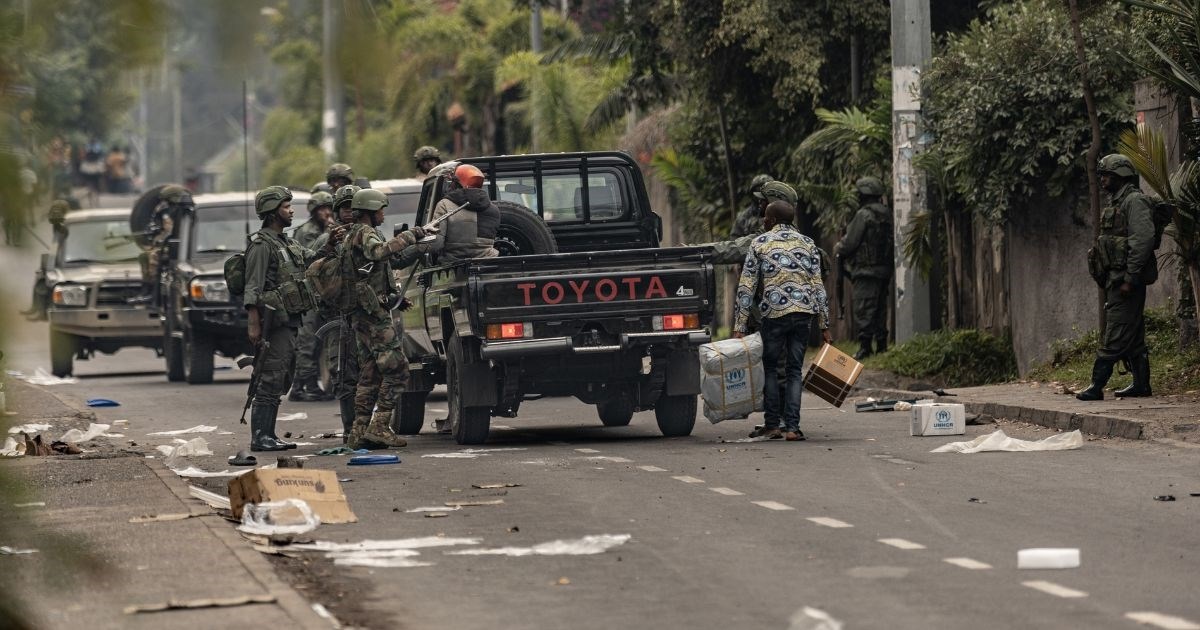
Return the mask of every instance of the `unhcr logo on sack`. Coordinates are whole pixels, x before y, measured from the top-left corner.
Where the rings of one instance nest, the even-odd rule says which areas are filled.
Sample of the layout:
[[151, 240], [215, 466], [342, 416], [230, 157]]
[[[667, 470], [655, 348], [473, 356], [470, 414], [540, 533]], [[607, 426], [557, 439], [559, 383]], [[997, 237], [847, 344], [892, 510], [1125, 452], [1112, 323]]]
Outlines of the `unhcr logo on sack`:
[[935, 414], [933, 428], [936, 429], [951, 429], [954, 427], [953, 418], [951, 412], [947, 410], [938, 410]]
[[746, 387], [745, 379], [746, 377], [746, 371], [743, 369], [734, 369], [726, 372], [725, 377], [727, 390]]

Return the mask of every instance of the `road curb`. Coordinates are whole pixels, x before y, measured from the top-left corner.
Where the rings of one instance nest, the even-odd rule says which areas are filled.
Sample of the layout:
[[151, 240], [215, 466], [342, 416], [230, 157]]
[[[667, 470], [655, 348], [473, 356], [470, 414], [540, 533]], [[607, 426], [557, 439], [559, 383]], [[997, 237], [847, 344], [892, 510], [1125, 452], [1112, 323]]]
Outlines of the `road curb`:
[[974, 402], [953, 397], [936, 397], [927, 393], [872, 388], [854, 391], [855, 396], [889, 399], [934, 399], [940, 402], [955, 402], [963, 404], [967, 412], [992, 417], [1024, 422], [1066, 431], [1077, 430], [1091, 435], [1131, 439], [1144, 439], [1144, 423], [1133, 419], [1099, 414], [1089, 414], [987, 402]]
[[[302, 630], [328, 630], [333, 626], [314, 611], [311, 605], [300, 593], [284, 582], [276, 575], [274, 567], [258, 552], [250, 548], [242, 537], [222, 519], [203, 518], [199, 519], [264, 589], [268, 593], [276, 598], [275, 604], [294, 622], [293, 629]], [[159, 479], [193, 514], [212, 514], [211, 509], [198, 506], [197, 500], [191, 497], [187, 483], [159, 461], [146, 459], [144, 463]]]

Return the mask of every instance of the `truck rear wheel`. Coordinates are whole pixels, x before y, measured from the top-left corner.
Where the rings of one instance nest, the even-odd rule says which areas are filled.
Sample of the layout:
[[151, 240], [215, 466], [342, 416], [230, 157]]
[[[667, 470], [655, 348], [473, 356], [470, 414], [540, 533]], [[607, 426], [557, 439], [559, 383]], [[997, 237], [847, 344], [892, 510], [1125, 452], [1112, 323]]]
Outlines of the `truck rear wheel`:
[[617, 427], [629, 425], [634, 412], [632, 402], [627, 395], [620, 394], [607, 401], [601, 402], [596, 405], [599, 418], [605, 427]]
[[393, 428], [396, 433], [403, 435], [418, 435], [423, 425], [423, 418], [428, 392], [406, 392], [401, 393], [396, 407], [393, 413]]
[[166, 366], [166, 374], [169, 382], [179, 382], [184, 380], [185, 376], [183, 357], [183, 340], [174, 333], [174, 326], [171, 314], [167, 313], [163, 336], [163, 355]]
[[203, 335], [185, 332], [184, 347], [184, 357], [185, 379], [190, 384], [208, 384], [213, 381], [214, 347], [212, 340]]
[[464, 405], [461, 377], [462, 368], [469, 362], [478, 359], [473, 348], [465, 347], [466, 343], [456, 335], [450, 339], [447, 363], [447, 380], [449, 420], [454, 438], [458, 444], [481, 444], [486, 441], [490, 428], [490, 408], [478, 406], [471, 407]]
[[509, 201], [496, 201], [495, 203], [501, 214], [501, 218], [494, 244], [501, 256], [507, 256], [558, 253], [558, 248], [555, 239], [549, 228], [538, 215], [525, 206]]
[[51, 370], [53, 375], [59, 377], [71, 376], [73, 370], [73, 361], [76, 350], [76, 341], [74, 336], [51, 328], [50, 336]]
[[668, 396], [664, 394], [659, 397], [655, 407], [656, 419], [661, 432], [665, 437], [678, 437], [690, 435], [694, 427], [697, 410], [697, 395]]

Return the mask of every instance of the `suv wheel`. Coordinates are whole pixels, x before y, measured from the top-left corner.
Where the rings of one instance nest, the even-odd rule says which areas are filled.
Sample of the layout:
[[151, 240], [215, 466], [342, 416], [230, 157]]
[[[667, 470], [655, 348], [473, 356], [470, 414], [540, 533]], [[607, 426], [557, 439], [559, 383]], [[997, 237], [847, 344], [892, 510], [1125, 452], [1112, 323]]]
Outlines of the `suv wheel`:
[[212, 382], [214, 366], [214, 345], [211, 339], [204, 335], [189, 331], [185, 331], [183, 346], [185, 379], [189, 384], [207, 384]]
[[73, 371], [73, 361], [76, 350], [76, 340], [74, 336], [51, 328], [50, 335], [51, 368], [53, 376], [62, 377], [70, 376]]
[[609, 400], [601, 402], [596, 405], [599, 418], [605, 427], [612, 427], [627, 426], [630, 422], [634, 413], [632, 402], [627, 394], [618, 393]]
[[655, 407], [656, 419], [661, 432], [665, 437], [678, 437], [690, 435], [694, 427], [697, 410], [697, 396], [693, 394], [677, 396], [668, 396], [664, 394], [659, 397]]
[[184, 356], [183, 341], [175, 332], [172, 314], [167, 312], [164, 328], [163, 347], [163, 355], [166, 366], [166, 374], [169, 382], [181, 382], [185, 378], [183, 356]]
[[467, 347], [465, 342], [456, 335], [450, 339], [447, 366], [447, 380], [449, 419], [451, 430], [458, 444], [481, 444], [486, 441], [490, 428], [490, 408], [485, 406], [468, 407], [463, 404], [461, 376], [461, 369], [473, 359], [477, 359], [473, 348]]
[[393, 413], [393, 428], [396, 433], [403, 435], [418, 435], [423, 425], [423, 420], [426, 400], [429, 392], [407, 392], [400, 393], [398, 404]]

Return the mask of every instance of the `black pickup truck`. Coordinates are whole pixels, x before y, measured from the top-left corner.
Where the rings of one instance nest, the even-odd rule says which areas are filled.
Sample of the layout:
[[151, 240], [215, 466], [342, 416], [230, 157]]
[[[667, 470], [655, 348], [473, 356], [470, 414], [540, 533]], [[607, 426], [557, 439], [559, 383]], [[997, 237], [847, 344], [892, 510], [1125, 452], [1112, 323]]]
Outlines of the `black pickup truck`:
[[[411, 365], [411, 385], [399, 402], [394, 425], [401, 434], [420, 432], [427, 393], [438, 383], [447, 383], [450, 430], [459, 444], [477, 444], [487, 440], [491, 416], [515, 417], [522, 402], [541, 395], [571, 395], [596, 406], [604, 426], [627, 426], [635, 411], [654, 409], [659, 429], [667, 436], [689, 436], [694, 426], [699, 390], [698, 345], [709, 341], [715, 298], [713, 266], [708, 248], [659, 248], [662, 220], [650, 210], [641, 171], [629, 156], [616, 151], [474, 158], [461, 160], [485, 171], [487, 188], [504, 215], [496, 245], [502, 256], [440, 265], [431, 256], [416, 265], [404, 285], [405, 296], [415, 305], [403, 314], [404, 348]], [[444, 193], [440, 178], [425, 181], [416, 221], [423, 224]]]

